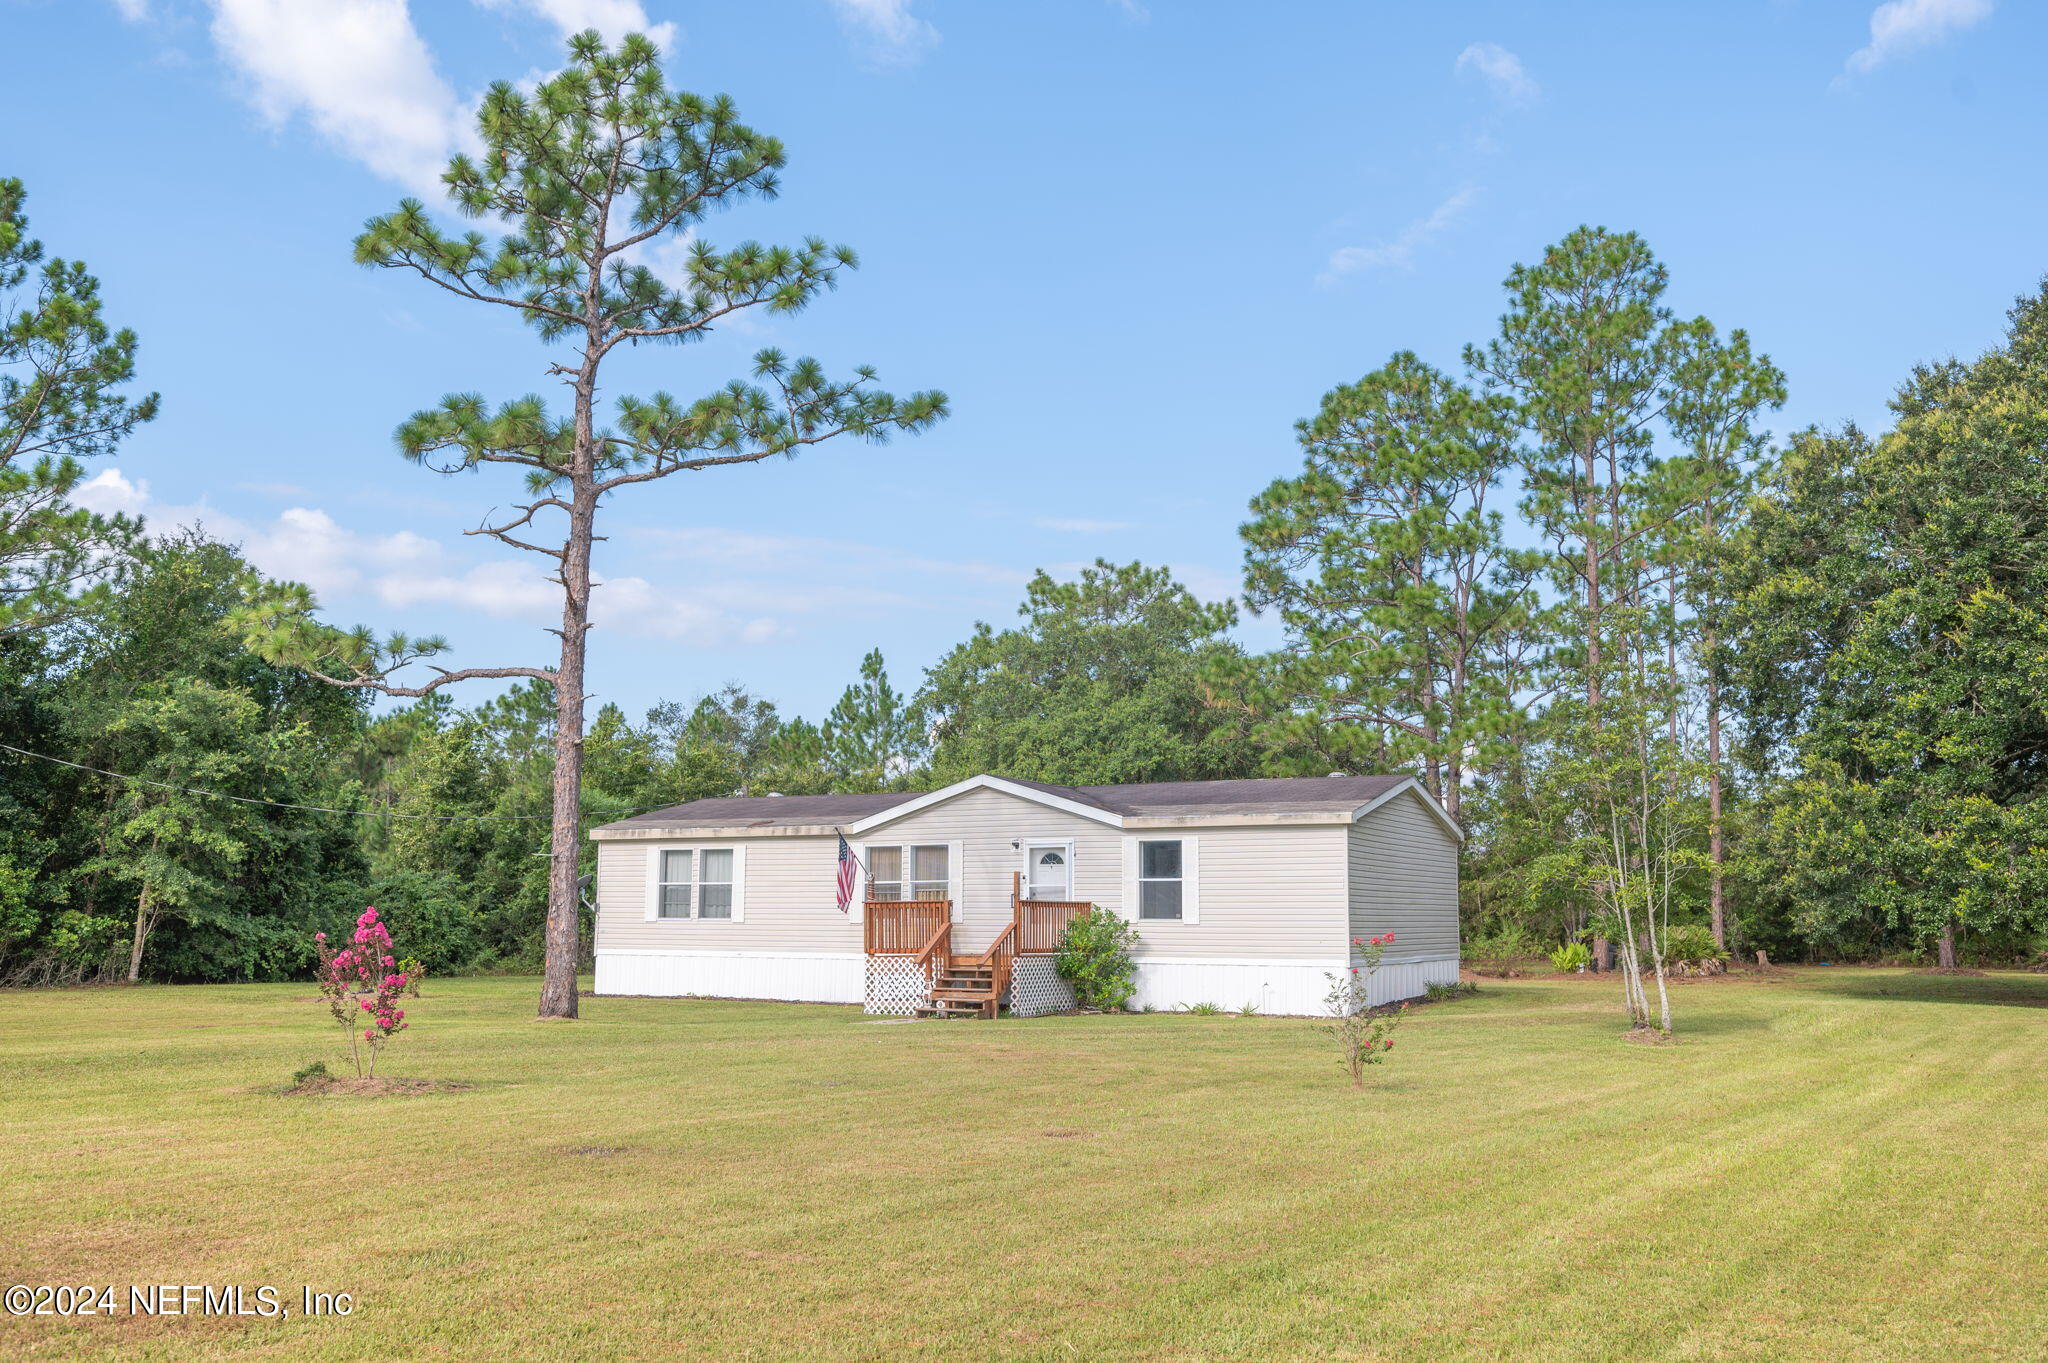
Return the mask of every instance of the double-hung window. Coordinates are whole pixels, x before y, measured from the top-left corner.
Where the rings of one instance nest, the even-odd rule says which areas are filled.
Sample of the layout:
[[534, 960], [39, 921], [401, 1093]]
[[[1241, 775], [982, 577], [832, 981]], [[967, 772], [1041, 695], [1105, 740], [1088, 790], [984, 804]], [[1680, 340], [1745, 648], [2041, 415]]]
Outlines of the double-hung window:
[[706, 921], [731, 921], [737, 917], [738, 855], [734, 848], [660, 849], [654, 858], [653, 917], [661, 919], [696, 919]]
[[866, 859], [870, 877], [870, 897], [879, 901], [941, 900], [950, 898], [951, 847], [946, 844], [899, 846], [867, 846]]
[[1175, 839], [1140, 839], [1137, 843], [1137, 917], [1142, 920], [1183, 920], [1186, 902], [1185, 865], [1183, 841]]
[[1122, 916], [1141, 925], [1149, 922], [1199, 924], [1201, 917], [1199, 838], [1192, 836], [1148, 836], [1140, 834], [1124, 838]]

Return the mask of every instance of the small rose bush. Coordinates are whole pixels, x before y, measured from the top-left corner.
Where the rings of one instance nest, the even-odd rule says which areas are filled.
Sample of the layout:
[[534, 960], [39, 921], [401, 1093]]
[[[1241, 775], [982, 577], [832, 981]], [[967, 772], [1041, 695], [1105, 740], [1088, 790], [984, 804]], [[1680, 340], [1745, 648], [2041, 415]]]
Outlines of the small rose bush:
[[398, 965], [392, 940], [375, 907], [368, 907], [358, 919], [348, 942], [338, 949], [330, 944], [326, 933], [316, 933], [317, 984], [329, 1011], [348, 1036], [358, 1077], [373, 1077], [381, 1047], [408, 1025], [400, 1003], [413, 983], [410, 974]]
[[1367, 1066], [1386, 1062], [1394, 1045], [1393, 1036], [1409, 1007], [1405, 1001], [1394, 1011], [1374, 1013], [1370, 1006], [1371, 981], [1395, 935], [1392, 931], [1367, 939], [1354, 939], [1352, 945], [1362, 964], [1350, 968], [1346, 973], [1328, 975], [1332, 987], [1324, 999], [1331, 1018], [1317, 1027], [1338, 1044], [1341, 1059], [1355, 1087], [1362, 1087]]

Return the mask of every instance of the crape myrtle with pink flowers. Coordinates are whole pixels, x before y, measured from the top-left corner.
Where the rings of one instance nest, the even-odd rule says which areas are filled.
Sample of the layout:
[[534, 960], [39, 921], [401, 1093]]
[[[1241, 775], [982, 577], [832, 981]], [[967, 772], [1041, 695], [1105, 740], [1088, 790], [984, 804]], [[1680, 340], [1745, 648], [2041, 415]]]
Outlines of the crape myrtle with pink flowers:
[[1396, 934], [1391, 931], [1366, 939], [1353, 939], [1351, 945], [1360, 963], [1344, 973], [1328, 975], [1332, 986], [1324, 1001], [1331, 1017], [1318, 1028], [1335, 1040], [1354, 1087], [1362, 1087], [1366, 1066], [1385, 1063], [1393, 1046], [1392, 1035], [1404, 1017], [1408, 1006], [1405, 1001], [1390, 1013], [1371, 1011], [1371, 981]]
[[393, 941], [376, 908], [367, 907], [357, 920], [348, 943], [337, 950], [323, 931], [315, 934], [317, 986], [331, 1013], [348, 1038], [359, 1078], [372, 1078], [382, 1045], [408, 1026], [400, 1003], [412, 982], [411, 975], [399, 967]]

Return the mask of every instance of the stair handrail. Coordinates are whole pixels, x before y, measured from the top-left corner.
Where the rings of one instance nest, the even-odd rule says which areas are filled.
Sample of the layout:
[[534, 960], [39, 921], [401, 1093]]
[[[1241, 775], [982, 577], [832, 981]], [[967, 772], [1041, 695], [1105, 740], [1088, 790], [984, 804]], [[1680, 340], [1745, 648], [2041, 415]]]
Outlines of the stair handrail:
[[1017, 925], [1014, 920], [1000, 931], [988, 949], [978, 960], [977, 965], [989, 969], [991, 985], [991, 1017], [999, 1012], [1001, 1000], [1009, 985], [1015, 956]]
[[951, 922], [949, 913], [940, 923], [916, 955], [916, 969], [926, 983], [928, 999], [932, 989], [936, 987], [941, 965], [934, 962], [950, 963], [950, 944]]

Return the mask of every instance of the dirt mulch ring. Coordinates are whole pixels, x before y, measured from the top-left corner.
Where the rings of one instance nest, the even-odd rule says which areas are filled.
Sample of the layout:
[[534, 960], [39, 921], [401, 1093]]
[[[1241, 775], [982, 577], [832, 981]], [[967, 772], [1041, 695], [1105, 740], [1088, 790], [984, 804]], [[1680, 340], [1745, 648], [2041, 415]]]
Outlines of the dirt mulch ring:
[[309, 1079], [285, 1091], [285, 1096], [303, 1097], [373, 1098], [415, 1096], [432, 1093], [468, 1090], [474, 1086], [462, 1082], [409, 1078], [381, 1078], [326, 1077]]
[[1945, 976], [1952, 977], [1986, 977], [1986, 971], [1959, 967], [1936, 967], [1915, 970], [1911, 973], [1918, 975]]

